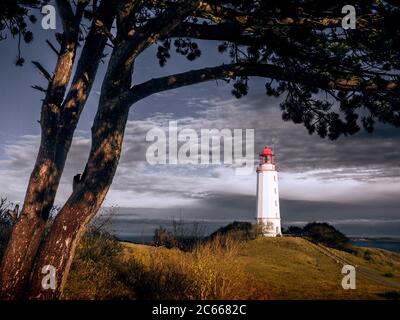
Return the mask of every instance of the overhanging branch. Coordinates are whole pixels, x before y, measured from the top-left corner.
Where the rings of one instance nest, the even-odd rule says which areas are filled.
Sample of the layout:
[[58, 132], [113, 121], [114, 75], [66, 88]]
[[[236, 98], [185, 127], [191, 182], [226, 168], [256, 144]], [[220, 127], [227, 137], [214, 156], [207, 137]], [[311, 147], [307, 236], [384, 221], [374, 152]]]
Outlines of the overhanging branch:
[[379, 84], [352, 80], [338, 79], [332, 79], [322, 75], [299, 72], [295, 73], [288, 71], [281, 67], [268, 64], [258, 64], [236, 63], [200, 69], [158, 78], [133, 86], [127, 93], [120, 97], [129, 107], [138, 101], [155, 93], [218, 79], [230, 78], [231, 79], [242, 76], [249, 77], [258, 77], [269, 78], [282, 81], [292, 82], [325, 90], [360, 91], [375, 91], [379, 90], [384, 91], [391, 91], [398, 90], [398, 83], [394, 81], [386, 81]]

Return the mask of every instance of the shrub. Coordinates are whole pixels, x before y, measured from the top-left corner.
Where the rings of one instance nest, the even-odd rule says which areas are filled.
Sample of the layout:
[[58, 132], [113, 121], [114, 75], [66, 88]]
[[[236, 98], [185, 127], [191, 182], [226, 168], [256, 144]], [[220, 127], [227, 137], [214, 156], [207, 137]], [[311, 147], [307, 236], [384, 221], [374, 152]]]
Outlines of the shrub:
[[167, 248], [178, 248], [185, 251], [190, 251], [196, 246], [204, 240], [204, 232], [205, 228], [199, 223], [195, 222], [187, 226], [186, 227], [184, 222], [180, 220], [173, 220], [173, 225], [172, 232], [160, 226], [155, 231], [153, 239], [156, 246], [163, 246]]
[[239, 241], [244, 240], [250, 240], [255, 238], [262, 233], [262, 227], [259, 223], [254, 225], [249, 222], [243, 222], [235, 221], [225, 226], [220, 228], [209, 236], [211, 240], [217, 237], [224, 236], [228, 236]]
[[178, 245], [178, 241], [177, 240], [172, 233], [164, 228], [160, 227], [155, 230], [153, 239], [154, 241], [154, 245], [157, 246], [164, 246], [167, 248], [172, 248], [177, 246]]
[[314, 222], [306, 225], [303, 229], [303, 234], [311, 239], [311, 241], [323, 244], [336, 249], [343, 250], [351, 252], [352, 251], [349, 238], [348, 238], [342, 233], [330, 224], [326, 223], [320, 223]]
[[282, 233], [294, 236], [302, 236], [304, 231], [303, 232], [303, 228], [296, 226], [290, 226]]
[[134, 294], [126, 284], [122, 281], [120, 269], [121, 269], [121, 264], [119, 256], [122, 251], [122, 247], [113, 236], [103, 231], [98, 231], [90, 229], [81, 240], [78, 246], [76, 255], [72, 264], [70, 274], [65, 288], [63, 294], [63, 299], [82, 299], [89, 300], [94, 299], [98, 300], [109, 299], [130, 299], [134, 298]]
[[372, 254], [370, 250], [365, 250], [364, 255], [363, 253], [363, 258], [368, 261], [372, 260]]

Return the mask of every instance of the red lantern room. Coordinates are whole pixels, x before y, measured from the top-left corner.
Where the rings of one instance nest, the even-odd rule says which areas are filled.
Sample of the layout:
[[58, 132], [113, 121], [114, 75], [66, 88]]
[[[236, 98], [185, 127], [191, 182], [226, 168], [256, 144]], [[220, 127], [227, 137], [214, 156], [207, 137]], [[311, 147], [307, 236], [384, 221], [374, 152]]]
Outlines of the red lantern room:
[[274, 155], [273, 151], [266, 146], [265, 146], [261, 153], [259, 154], [260, 158], [260, 164], [274, 164]]

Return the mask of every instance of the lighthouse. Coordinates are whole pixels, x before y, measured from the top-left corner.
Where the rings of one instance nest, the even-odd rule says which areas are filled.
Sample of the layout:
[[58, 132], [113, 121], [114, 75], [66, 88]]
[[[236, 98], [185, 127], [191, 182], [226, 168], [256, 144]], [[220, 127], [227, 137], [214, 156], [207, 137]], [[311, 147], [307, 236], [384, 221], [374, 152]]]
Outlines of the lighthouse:
[[256, 169], [257, 173], [257, 208], [256, 219], [263, 227], [263, 232], [264, 236], [276, 237], [276, 236], [281, 235], [281, 225], [279, 201], [278, 178], [277, 169], [275, 164], [274, 153], [266, 146], [259, 155], [260, 157], [260, 162]]

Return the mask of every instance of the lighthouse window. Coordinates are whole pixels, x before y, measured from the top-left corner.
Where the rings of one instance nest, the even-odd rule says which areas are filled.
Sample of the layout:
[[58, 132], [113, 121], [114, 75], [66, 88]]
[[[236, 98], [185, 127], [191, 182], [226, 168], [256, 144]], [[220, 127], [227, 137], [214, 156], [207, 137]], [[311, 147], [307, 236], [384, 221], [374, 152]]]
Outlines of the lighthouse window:
[[276, 181], [276, 176], [274, 176], [274, 181]]
[[276, 188], [275, 187], [274, 189], [275, 195], [277, 192]]
[[275, 206], [277, 206], [277, 200], [275, 200]]

